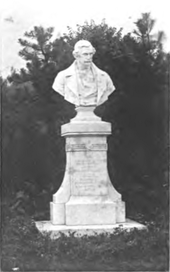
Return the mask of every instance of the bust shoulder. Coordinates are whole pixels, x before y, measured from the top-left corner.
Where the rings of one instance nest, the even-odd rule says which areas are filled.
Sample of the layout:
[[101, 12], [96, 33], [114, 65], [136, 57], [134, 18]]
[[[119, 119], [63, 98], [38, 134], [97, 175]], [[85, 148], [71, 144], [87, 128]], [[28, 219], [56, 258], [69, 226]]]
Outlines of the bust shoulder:
[[75, 74], [75, 63], [72, 63], [69, 67], [64, 70], [59, 72], [58, 75], [67, 76], [69, 76]]
[[93, 68], [95, 69], [96, 73], [104, 76], [108, 76], [107, 72], [104, 71], [99, 68], [93, 63]]

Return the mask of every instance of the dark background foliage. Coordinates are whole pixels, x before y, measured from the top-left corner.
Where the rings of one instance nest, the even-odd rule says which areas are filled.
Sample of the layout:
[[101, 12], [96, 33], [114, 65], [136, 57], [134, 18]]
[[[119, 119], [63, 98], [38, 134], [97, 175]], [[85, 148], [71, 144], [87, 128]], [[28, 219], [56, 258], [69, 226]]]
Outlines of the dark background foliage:
[[81, 39], [88, 39], [96, 49], [94, 60], [95, 64], [110, 75], [114, 83], [116, 90], [105, 103], [96, 109], [96, 114], [112, 124], [112, 134], [108, 139], [109, 148], [108, 155], [108, 168], [112, 183], [121, 194], [126, 202], [128, 215], [132, 217], [138, 212], [150, 218], [164, 216], [168, 201], [168, 76], [169, 54], [164, 52], [162, 47], [164, 32], [159, 32], [156, 37], [152, 35], [155, 21], [151, 18], [150, 14], [142, 14], [135, 24], [133, 32], [123, 35], [122, 30], [108, 25], [104, 20], [97, 26], [94, 21], [86, 22], [82, 26], [78, 25], [76, 30], [69, 28], [67, 33], [63, 34], [60, 38], [54, 39], [53, 34], [54, 28], [35, 27], [32, 31], [25, 33], [24, 38], [18, 40], [21, 46], [20, 56], [26, 60], [26, 68], [22, 68], [19, 72], [13, 71], [7, 79], [1, 79], [2, 117], [2, 183], [3, 201], [9, 201], [12, 209], [19, 209], [21, 213], [25, 211], [36, 219], [49, 219], [49, 204], [52, 194], [56, 192], [62, 181], [65, 169], [65, 162], [64, 139], [60, 136], [61, 125], [68, 122], [75, 115], [74, 106], [66, 101], [52, 89], [52, 84], [58, 72], [68, 67], [73, 61], [72, 52], [75, 42]]

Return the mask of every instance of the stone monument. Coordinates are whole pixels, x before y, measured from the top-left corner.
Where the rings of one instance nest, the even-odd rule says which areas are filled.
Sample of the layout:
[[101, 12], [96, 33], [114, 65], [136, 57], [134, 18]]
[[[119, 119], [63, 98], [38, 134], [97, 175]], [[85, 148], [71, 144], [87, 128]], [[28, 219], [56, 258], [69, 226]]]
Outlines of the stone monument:
[[51, 223], [59, 225], [91, 225], [112, 224], [125, 222], [125, 203], [121, 200], [121, 196], [114, 188], [109, 178], [107, 167], [107, 136], [111, 134], [111, 127], [110, 123], [104, 122], [98, 117], [93, 112], [96, 106], [102, 104], [114, 90], [113, 84], [108, 74], [95, 66], [92, 62], [92, 58], [95, 50], [89, 42], [85, 40], [80, 40], [75, 46], [73, 54], [76, 60], [69, 68], [59, 73], [54, 82], [53, 87], [56, 91], [63, 95], [66, 100], [76, 105], [77, 115], [70, 123], [63, 125], [61, 135], [66, 138], [66, 169], [64, 179], [62, 184], [58, 191], [53, 196], [53, 201], [50, 208], [51, 214]]
[[83, 40], [79, 40], [75, 45], [73, 53], [75, 60], [73, 64], [65, 70], [60, 72], [54, 80], [53, 89], [62, 95], [68, 101], [72, 103], [76, 106], [77, 115], [69, 123], [62, 125], [61, 132], [61, 136], [65, 137], [66, 142], [65, 146], [66, 156], [66, 166], [64, 178], [60, 188], [53, 196], [53, 200], [50, 204], [50, 211], [51, 223], [39, 225], [39, 229], [44, 230], [60, 230], [64, 229], [85, 228], [113, 227], [123, 223], [127, 223], [125, 212], [125, 204], [122, 200], [121, 195], [116, 191], [111, 182], [108, 174], [107, 163], [107, 136], [111, 134], [111, 124], [107, 122], [103, 122], [99, 117], [94, 114], [95, 107], [106, 101], [108, 97], [115, 89], [111, 79], [108, 74], [95, 66], [92, 60], [95, 50], [89, 41]]

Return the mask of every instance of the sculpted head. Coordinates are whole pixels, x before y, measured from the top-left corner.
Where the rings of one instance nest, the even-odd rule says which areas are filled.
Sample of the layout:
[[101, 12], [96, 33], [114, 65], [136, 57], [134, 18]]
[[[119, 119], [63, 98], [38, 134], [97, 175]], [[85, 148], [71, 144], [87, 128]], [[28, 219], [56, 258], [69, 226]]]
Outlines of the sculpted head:
[[74, 47], [73, 55], [76, 60], [80, 65], [87, 66], [91, 64], [92, 63], [93, 55], [94, 55], [96, 51], [95, 49], [89, 41], [85, 40], [81, 40], [77, 42]]

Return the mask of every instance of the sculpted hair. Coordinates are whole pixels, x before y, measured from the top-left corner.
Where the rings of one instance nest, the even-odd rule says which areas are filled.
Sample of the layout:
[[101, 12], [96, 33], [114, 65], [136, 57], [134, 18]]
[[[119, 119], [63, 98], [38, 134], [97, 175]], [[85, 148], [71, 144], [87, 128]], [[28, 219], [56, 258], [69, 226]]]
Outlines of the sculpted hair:
[[95, 49], [89, 41], [85, 40], [81, 40], [77, 42], [74, 47], [73, 56], [76, 57], [80, 52], [82, 48], [90, 48], [88, 47], [92, 48], [93, 52], [94, 55], [96, 51]]

